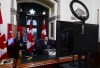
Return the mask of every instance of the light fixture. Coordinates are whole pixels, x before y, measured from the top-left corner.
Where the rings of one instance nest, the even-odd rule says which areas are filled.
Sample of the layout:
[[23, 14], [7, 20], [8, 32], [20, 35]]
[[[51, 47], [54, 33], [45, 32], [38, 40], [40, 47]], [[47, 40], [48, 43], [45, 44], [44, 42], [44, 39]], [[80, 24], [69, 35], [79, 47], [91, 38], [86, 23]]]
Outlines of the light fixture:
[[20, 10], [21, 13], [23, 11], [21, 7]]
[[46, 13], [44, 10], [42, 14], [45, 15]]
[[35, 10], [31, 9], [30, 11], [29, 9], [30, 14], [34, 14], [33, 15], [35, 14]]

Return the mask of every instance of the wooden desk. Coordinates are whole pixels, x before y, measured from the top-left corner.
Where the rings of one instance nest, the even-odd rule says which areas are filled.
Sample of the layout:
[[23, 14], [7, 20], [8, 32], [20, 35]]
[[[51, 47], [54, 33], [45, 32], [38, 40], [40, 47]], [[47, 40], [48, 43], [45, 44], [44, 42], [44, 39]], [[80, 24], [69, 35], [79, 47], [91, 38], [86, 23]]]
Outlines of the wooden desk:
[[[53, 59], [41, 61], [28, 63], [22, 64], [21, 63], [20, 58], [18, 58], [17, 63], [17, 68], [28, 68], [33, 67], [38, 68], [42, 67], [40, 68], [45, 68], [43, 66], [47, 67], [45, 66], [47, 65], [48, 67], [46, 68], [52, 68], [49, 66], [48, 65], [53, 65], [60, 62], [60, 63], [73, 61], [73, 57], [71, 56], [67, 57], [63, 57], [58, 59]], [[77, 60], [78, 58], [78, 56], [76, 55], [74, 55], [74, 60]]]

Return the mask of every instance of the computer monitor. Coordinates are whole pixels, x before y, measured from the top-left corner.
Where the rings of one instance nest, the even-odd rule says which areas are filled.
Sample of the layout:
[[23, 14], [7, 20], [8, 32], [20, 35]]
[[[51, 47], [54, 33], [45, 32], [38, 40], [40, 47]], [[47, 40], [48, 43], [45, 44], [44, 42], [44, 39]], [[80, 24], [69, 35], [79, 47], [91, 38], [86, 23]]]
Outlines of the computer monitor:
[[90, 24], [86, 23], [84, 26], [84, 33], [97, 34], [98, 36], [99, 29], [99, 25], [95, 24]]
[[98, 51], [97, 47], [98, 49], [97, 45], [98, 41], [98, 25], [94, 24], [84, 24], [84, 32], [82, 35], [82, 26], [83, 24], [79, 22], [75, 22], [61, 21], [57, 21], [57, 23], [56, 30], [57, 28], [56, 33], [56, 44], [57, 42], [56, 49], [56, 56], [59, 57], [66, 56], [76, 53], [74, 54], [78, 53], [76, 54], [81, 53], [85, 53], [96, 52]]
[[81, 30], [82, 26], [81, 28], [82, 24], [80, 23], [75, 22], [61, 21], [57, 21], [57, 26], [56, 39], [56, 44], [57, 42], [56, 49], [56, 56], [58, 57], [67, 56], [71, 54], [73, 49], [73, 42], [74, 34], [77, 33], [81, 33]]
[[96, 34], [89, 33], [86, 33], [82, 34], [75, 34], [73, 44], [73, 53], [75, 54], [79, 54], [90, 53], [94, 53], [98, 52], [98, 35]]

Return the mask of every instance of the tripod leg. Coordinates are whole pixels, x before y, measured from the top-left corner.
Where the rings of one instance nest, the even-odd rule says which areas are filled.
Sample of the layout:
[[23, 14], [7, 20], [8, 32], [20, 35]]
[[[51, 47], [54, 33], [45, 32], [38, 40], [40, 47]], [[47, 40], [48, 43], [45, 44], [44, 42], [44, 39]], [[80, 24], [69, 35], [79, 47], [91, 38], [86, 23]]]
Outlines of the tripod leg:
[[74, 60], [74, 53], [72, 56], [72, 61], [69, 65], [73, 67], [77, 66], [76, 62]]
[[78, 68], [82, 68], [82, 58], [81, 60], [82, 55], [80, 54], [78, 54]]

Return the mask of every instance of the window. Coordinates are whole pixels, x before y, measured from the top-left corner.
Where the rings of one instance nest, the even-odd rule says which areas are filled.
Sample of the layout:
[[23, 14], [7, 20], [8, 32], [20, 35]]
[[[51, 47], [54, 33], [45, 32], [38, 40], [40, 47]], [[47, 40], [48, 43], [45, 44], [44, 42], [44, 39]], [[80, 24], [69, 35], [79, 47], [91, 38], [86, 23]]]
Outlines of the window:
[[[36, 20], [32, 20], [33, 28], [32, 30], [34, 35], [34, 38], [36, 41], [37, 37], [37, 21]], [[29, 30], [29, 28], [31, 20], [28, 19], [27, 22], [27, 33]], [[34, 26], [35, 26], [35, 27], [34, 28]]]
[[49, 22], [49, 38], [52, 40], [56, 40], [56, 20], [52, 20], [54, 21]]

